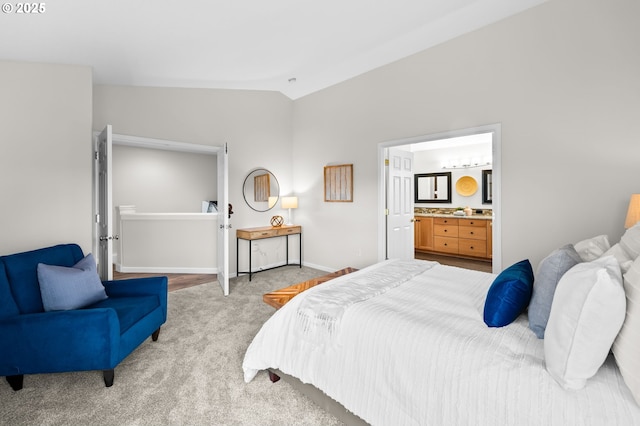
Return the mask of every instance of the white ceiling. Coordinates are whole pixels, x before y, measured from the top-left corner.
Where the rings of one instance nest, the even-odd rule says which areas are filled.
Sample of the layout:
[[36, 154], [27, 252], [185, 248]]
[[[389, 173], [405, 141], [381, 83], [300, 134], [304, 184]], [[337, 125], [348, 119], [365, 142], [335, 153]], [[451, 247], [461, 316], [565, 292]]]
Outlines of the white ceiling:
[[[0, 59], [87, 65], [93, 66], [94, 84], [273, 90], [295, 99], [397, 60], [547, 1], [545, 0], [183, 0], [56, 0], [41, 3], [46, 9], [40, 14], [16, 14], [16, 2], [5, 3], [0, 18]], [[7, 3], [14, 10], [6, 13]]]

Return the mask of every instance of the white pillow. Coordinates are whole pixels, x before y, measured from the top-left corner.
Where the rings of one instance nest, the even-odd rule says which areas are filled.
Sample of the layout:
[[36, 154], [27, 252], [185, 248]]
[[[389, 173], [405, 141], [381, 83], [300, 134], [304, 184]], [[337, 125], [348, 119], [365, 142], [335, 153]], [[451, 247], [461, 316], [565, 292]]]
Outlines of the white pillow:
[[619, 243], [629, 256], [635, 260], [640, 254], [640, 221], [639, 223], [626, 230], [621, 239], [620, 243]]
[[562, 276], [555, 292], [548, 323], [545, 332], [544, 346], [546, 369], [564, 389], [581, 389], [586, 385], [586, 381], [596, 373], [605, 360], [625, 318], [626, 301], [619, 264], [613, 256], [605, 256], [591, 262], [581, 263], [575, 266]]
[[634, 260], [640, 256], [640, 224], [637, 224], [627, 229], [623, 235], [619, 243], [616, 244], [605, 252], [602, 256], [609, 255], [613, 255], [618, 260], [623, 274], [627, 272]]
[[600, 235], [598, 236], [583, 240], [574, 244], [574, 247], [580, 256], [583, 262], [587, 262], [592, 261], [600, 257], [611, 247], [607, 235]]
[[625, 321], [613, 345], [613, 352], [624, 380], [636, 400], [640, 405], [640, 288], [640, 256], [633, 263], [629, 270], [624, 276], [624, 287], [627, 300], [627, 309]]
[[612, 256], [616, 259], [619, 264], [622, 274], [626, 273], [629, 269], [634, 259], [626, 251], [620, 243], [617, 243], [603, 254], [603, 256]]

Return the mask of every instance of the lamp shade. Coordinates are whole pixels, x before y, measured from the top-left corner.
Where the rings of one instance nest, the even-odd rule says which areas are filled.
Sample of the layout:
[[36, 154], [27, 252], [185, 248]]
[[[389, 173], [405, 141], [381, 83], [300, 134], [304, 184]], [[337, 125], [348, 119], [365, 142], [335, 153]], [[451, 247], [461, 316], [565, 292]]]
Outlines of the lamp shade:
[[297, 208], [298, 206], [298, 198], [294, 196], [290, 196], [292, 197], [282, 197], [282, 208], [288, 209]]
[[625, 224], [625, 228], [629, 228], [633, 226], [640, 221], [640, 194], [632, 194], [630, 200], [627, 214]]

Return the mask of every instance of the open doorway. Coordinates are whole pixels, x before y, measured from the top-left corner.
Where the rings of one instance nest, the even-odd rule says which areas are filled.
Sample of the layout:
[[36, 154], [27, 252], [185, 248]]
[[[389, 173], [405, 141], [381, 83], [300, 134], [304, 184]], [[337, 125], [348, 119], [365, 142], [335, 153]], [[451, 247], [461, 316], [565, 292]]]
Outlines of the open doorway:
[[[123, 265], [124, 254], [135, 260], [129, 268], [121, 272], [163, 273], [167, 272], [196, 274], [215, 273], [224, 295], [228, 295], [228, 242], [229, 222], [227, 201], [228, 197], [228, 146], [209, 146], [115, 134], [111, 134], [111, 126], [107, 126], [104, 131], [96, 135], [96, 158], [94, 172], [94, 206], [96, 222], [94, 233], [94, 250], [100, 254], [98, 261], [102, 279], [110, 279], [113, 275], [113, 254], [114, 241], [121, 245], [118, 254]], [[179, 212], [154, 212], [138, 213], [129, 206], [119, 206], [118, 212], [126, 211], [126, 215], [120, 217], [120, 236], [113, 233], [114, 214], [112, 190], [113, 170], [113, 144], [143, 149], [147, 152], [173, 151], [184, 153], [206, 156], [214, 160], [207, 160], [203, 167], [212, 169], [213, 173], [207, 173], [205, 179], [211, 182], [204, 186], [217, 187], [217, 190], [189, 197], [189, 202], [193, 204], [193, 211]], [[206, 202], [208, 207], [211, 203], [210, 198], [217, 198], [217, 212], [201, 210]], [[123, 224], [126, 216], [130, 244], [124, 249]], [[139, 159], [136, 163], [136, 169], [149, 171], [150, 167], [140, 167]], [[157, 167], [162, 175], [167, 172], [167, 167]], [[185, 252], [184, 247], [191, 247], [192, 253]], [[133, 177], [128, 183], [140, 180]]]
[[[412, 253], [417, 241], [416, 229], [427, 227], [432, 240], [424, 245], [424, 252], [435, 256], [442, 255], [460, 259], [489, 259], [493, 273], [501, 271], [500, 210], [500, 124], [491, 125], [387, 142], [379, 144], [380, 167], [378, 184], [379, 190], [379, 260], [394, 257], [388, 248], [400, 245], [410, 246]], [[385, 165], [391, 149], [412, 152], [414, 169], [412, 174], [442, 174], [447, 176], [450, 187], [445, 186], [439, 189], [441, 199], [435, 202], [431, 199], [416, 203], [418, 196], [410, 199], [410, 208], [421, 216], [427, 216], [426, 224], [412, 222], [420, 216], [410, 217], [414, 238], [406, 237], [400, 243], [392, 240], [388, 231], [389, 217], [389, 200], [395, 198], [393, 185], [388, 184], [389, 165]], [[438, 222], [443, 220], [436, 217], [451, 217], [457, 226], [454, 230], [443, 229]], [[454, 212], [467, 206], [471, 208], [473, 216], [457, 216], [465, 211]], [[453, 236], [444, 232], [458, 231], [463, 229], [463, 235], [454, 241]], [[415, 194], [415, 179], [411, 192]], [[463, 220], [458, 228], [458, 219]], [[484, 228], [469, 228], [468, 225]], [[484, 220], [468, 221], [472, 218]], [[483, 252], [476, 251], [482, 246]], [[487, 238], [478, 242], [478, 238]], [[473, 234], [465, 236], [464, 232]], [[426, 188], [418, 188], [424, 192]]]

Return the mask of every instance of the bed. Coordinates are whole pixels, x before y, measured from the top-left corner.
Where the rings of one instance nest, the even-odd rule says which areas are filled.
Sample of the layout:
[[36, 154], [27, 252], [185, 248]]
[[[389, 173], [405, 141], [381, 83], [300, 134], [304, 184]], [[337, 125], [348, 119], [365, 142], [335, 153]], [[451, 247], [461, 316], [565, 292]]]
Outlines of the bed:
[[622, 376], [613, 355], [608, 355], [593, 377], [580, 390], [567, 390], [550, 375], [545, 365], [544, 341], [531, 331], [526, 313], [521, 314], [505, 327], [488, 327], [483, 318], [487, 295], [498, 275], [458, 268], [420, 260], [387, 260], [312, 288], [295, 297], [266, 322], [248, 347], [243, 363], [245, 381], [249, 382], [262, 370], [279, 371], [319, 390], [368, 424], [379, 425], [640, 425], [640, 409]]

